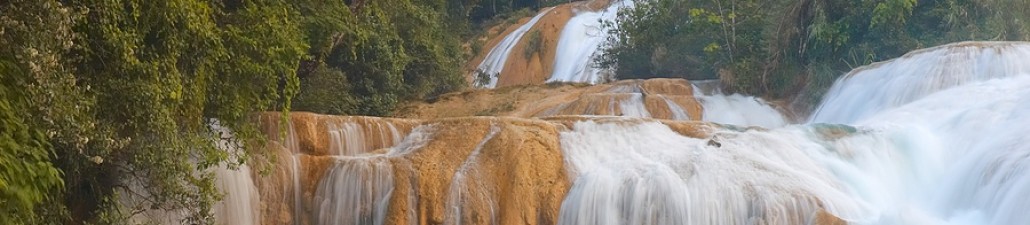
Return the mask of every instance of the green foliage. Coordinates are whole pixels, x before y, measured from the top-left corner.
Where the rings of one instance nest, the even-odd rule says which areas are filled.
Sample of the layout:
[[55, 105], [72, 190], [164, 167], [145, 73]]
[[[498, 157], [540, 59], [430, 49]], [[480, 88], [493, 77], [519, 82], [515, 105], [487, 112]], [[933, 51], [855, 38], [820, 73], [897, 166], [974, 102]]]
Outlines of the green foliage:
[[150, 211], [175, 215], [172, 219], [188, 224], [212, 224], [211, 205], [220, 198], [208, 169], [219, 164], [234, 165], [248, 161], [247, 152], [218, 149], [214, 141], [220, 136], [209, 127], [213, 120], [232, 130], [239, 141], [259, 140], [260, 136], [249, 119], [255, 111], [304, 109], [326, 113], [388, 115], [400, 101], [427, 97], [466, 86], [458, 65], [463, 64], [462, 35], [467, 35], [468, 17], [479, 0], [437, 0], [357, 1], [297, 0], [265, 0], [247, 1], [225, 0], [94, 0], [72, 1], [42, 0], [13, 0], [0, 2], [0, 125], [0, 214], [0, 221], [16, 224], [123, 224], [149, 221], [140, 217]]
[[[297, 110], [339, 114], [389, 115], [401, 101], [421, 98], [459, 89], [466, 85], [457, 65], [463, 64], [459, 33], [449, 28], [446, 3], [442, 1], [413, 1], [401, 0], [368, 2], [353, 10], [341, 4], [329, 5], [324, 8], [308, 7], [314, 16], [329, 13], [321, 11], [347, 11], [339, 18], [326, 19], [318, 18], [304, 19], [309, 41], [314, 46], [328, 46], [312, 48], [315, 58], [308, 63], [308, 73], [301, 74], [302, 83], [306, 84], [298, 101]], [[322, 35], [333, 37], [331, 45], [319, 45]], [[315, 84], [315, 80], [331, 81], [341, 85], [335, 86]], [[317, 1], [295, 3], [301, 9]], [[335, 99], [318, 99], [318, 96], [331, 97]], [[325, 93], [342, 92], [331, 95]], [[346, 77], [330, 78], [342, 75]]]
[[[55, 155], [54, 147], [80, 146], [90, 137], [88, 131], [91, 126], [81, 113], [89, 108], [88, 101], [74, 86], [74, 80], [61, 63], [62, 55], [72, 44], [73, 35], [70, 28], [76, 16], [67, 8], [51, 0], [36, 1], [14, 0], [0, 4], [0, 221], [10, 224], [41, 224], [56, 223], [67, 217], [61, 203], [62, 187], [70, 187], [60, 178], [69, 176], [67, 168], [60, 167], [59, 159], [76, 156]], [[57, 169], [65, 170], [64, 175]]]
[[[96, 120], [114, 133], [109, 138], [125, 144], [116, 147], [96, 149], [95, 154], [107, 162], [73, 169], [96, 171], [93, 177], [109, 177], [114, 179], [84, 182], [97, 191], [88, 195], [100, 197], [81, 204], [101, 206], [110, 221], [116, 223], [131, 216], [133, 211], [139, 209], [174, 211], [188, 209], [185, 220], [191, 223], [212, 223], [209, 210], [218, 195], [212, 185], [212, 177], [205, 170], [228, 159], [225, 152], [215, 147], [208, 124], [211, 117], [239, 132], [237, 136], [243, 138], [254, 137], [254, 129], [245, 126], [247, 114], [256, 110], [263, 110], [296, 88], [294, 72], [303, 47], [298, 38], [288, 37], [291, 25], [274, 2], [247, 3], [233, 7], [222, 7], [221, 3], [184, 0], [167, 1], [79, 1], [72, 7], [88, 9], [87, 17], [74, 30], [81, 35], [81, 44], [73, 53], [83, 58], [74, 61], [83, 84], [96, 88], [97, 107]], [[106, 197], [123, 190], [100, 189], [95, 187], [130, 187], [139, 185], [146, 188], [142, 191], [129, 191], [120, 197], [145, 200], [130, 202], [127, 209], [106, 202]], [[287, 82], [284, 88], [279, 87], [281, 79]]]
[[541, 53], [543, 46], [541, 34], [540, 30], [535, 30], [530, 32], [527, 38], [527, 44], [523, 51], [523, 55], [525, 59], [531, 59], [534, 54]]
[[496, 17], [529, 8], [537, 9], [543, 7], [555, 5], [570, 2], [566, 0], [456, 0], [466, 11], [467, 9], [466, 16], [471, 22], [478, 23], [486, 21]]
[[1023, 20], [1030, 17], [1030, 3], [1013, 1], [937, 0], [933, 1], [895, 0], [852, 1], [848, 0], [759, 1], [743, 0], [713, 0], [695, 1], [653, 0], [638, 3], [635, 9], [619, 13], [620, 28], [611, 30], [612, 44], [598, 60], [599, 65], [615, 69], [619, 78], [680, 77], [695, 79], [721, 77], [730, 90], [777, 98], [792, 98], [801, 94], [806, 99], [824, 92], [836, 77], [855, 67], [900, 56], [908, 51], [953, 42], [971, 40], [1030, 40], [1030, 24]]
[[24, 90], [16, 88], [11, 84], [24, 83], [27, 76], [7, 57], [1, 57], [0, 62], [0, 221], [4, 221], [10, 224], [33, 224], [38, 219], [35, 213], [39, 205], [50, 198], [63, 184], [58, 170], [51, 164], [52, 153], [44, 135], [44, 130], [30, 126], [28, 105]]
[[350, 94], [349, 85], [347, 81], [347, 76], [337, 69], [328, 67], [321, 65], [308, 75], [309, 76], [301, 81], [301, 90], [295, 99], [297, 103], [293, 107], [315, 112], [333, 114], [344, 114], [356, 111], [357, 103], [355, 98]]
[[[276, 108], [286, 110], [297, 88], [296, 69], [307, 48], [293, 18], [297, 15], [282, 1], [252, 1], [246, 2], [181, 0], [165, 1], [103, 0], [71, 2], [65, 5], [53, 0], [33, 1], [15, 0], [0, 4], [0, 60], [5, 81], [0, 101], [5, 109], [0, 117], [5, 129], [2, 144], [11, 146], [12, 155], [28, 164], [3, 163], [5, 191], [12, 191], [17, 200], [4, 199], [3, 220], [18, 223], [96, 223], [127, 224], [128, 218], [143, 210], [183, 212], [186, 224], [211, 224], [210, 208], [218, 196], [206, 168], [225, 162], [231, 153], [246, 161], [245, 152], [226, 152], [213, 145], [216, 135], [208, 127], [212, 118], [235, 131], [236, 138], [251, 140], [259, 136], [249, 121], [250, 113]], [[33, 186], [25, 186], [24, 178], [31, 178]], [[9, 177], [9, 172], [23, 177]]]
[[487, 72], [480, 69], [476, 69], [474, 72], [474, 77], [473, 79], [474, 85], [482, 87], [485, 86], [489, 85], [492, 78], [499, 76], [499, 73], [497, 73], [491, 74]]
[[615, 68], [619, 78], [677, 77], [695, 79], [712, 79], [720, 69], [739, 67], [764, 57], [762, 45], [764, 43], [762, 26], [770, 16], [764, 10], [766, 1], [743, 0], [726, 2], [719, 0], [695, 1], [655, 0], [639, 2], [634, 9], [620, 12], [617, 20], [620, 25], [617, 29], [612, 29], [610, 40], [612, 44], [597, 61], [602, 67]]

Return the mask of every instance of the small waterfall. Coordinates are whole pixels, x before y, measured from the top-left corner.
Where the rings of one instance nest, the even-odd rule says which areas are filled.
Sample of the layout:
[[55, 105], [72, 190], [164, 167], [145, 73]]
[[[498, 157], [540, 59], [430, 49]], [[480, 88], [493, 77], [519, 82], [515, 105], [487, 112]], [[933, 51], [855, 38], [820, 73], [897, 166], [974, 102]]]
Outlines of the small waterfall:
[[358, 156], [333, 156], [334, 163], [318, 184], [313, 201], [315, 224], [322, 225], [342, 225], [365, 224], [381, 225], [386, 222], [389, 204], [394, 188], [394, 176], [393, 165], [390, 160], [393, 157], [401, 156], [416, 149], [421, 148], [430, 138], [434, 126], [420, 126], [413, 129], [411, 133], [385, 153], [373, 154]]
[[553, 108], [541, 112], [535, 116], [541, 117], [561, 115], [586, 115], [609, 116], [619, 116], [641, 118], [651, 118], [651, 115], [645, 103], [643, 93], [613, 93], [607, 92], [605, 93], [597, 93], [582, 95], [575, 101], [559, 105]]
[[667, 97], [663, 95], [659, 95], [660, 98], [664, 101], [671, 112], [673, 117], [670, 119], [677, 120], [689, 120], [691, 119], [686, 111], [678, 104], [674, 102]]
[[214, 206], [214, 212], [216, 220], [220, 224], [260, 224], [260, 200], [257, 189], [251, 176], [251, 170], [248, 165], [244, 164], [232, 169], [222, 166], [214, 169], [216, 184], [219, 190], [223, 192], [223, 199]]
[[702, 91], [702, 89], [694, 85], [694, 96], [703, 105], [703, 113], [702, 120], [705, 121], [727, 124], [746, 126], [758, 126], [770, 128], [777, 127], [781, 127], [787, 124], [785, 117], [777, 110], [773, 108], [770, 104], [759, 98], [737, 94], [726, 95], [716, 88], [710, 91]]
[[595, 67], [593, 62], [599, 52], [600, 47], [606, 43], [610, 27], [602, 27], [602, 21], [616, 22], [617, 12], [634, 6], [633, 1], [626, 0], [613, 3], [606, 9], [600, 12], [584, 11], [571, 18], [561, 32], [557, 46], [553, 73], [547, 82], [566, 82], [599, 83], [607, 79], [609, 72]]
[[498, 80], [497, 75], [502, 72], [507, 60], [515, 46], [519, 43], [522, 37], [545, 15], [553, 9], [553, 7], [543, 10], [526, 23], [521, 26], [509, 34], [496, 45], [491, 50], [484, 59], [477, 67], [477, 72], [489, 74], [490, 79], [483, 88], [492, 88], [496, 87]]
[[642, 118], [651, 118], [651, 115], [646, 106], [644, 102], [644, 95], [641, 93], [632, 93], [628, 98], [619, 102], [619, 108], [621, 112], [621, 116], [633, 117]]
[[[214, 205], [213, 210], [217, 224], [261, 224], [260, 197], [254, 181], [251, 175], [252, 173], [249, 165], [245, 164], [230, 166], [228, 162], [222, 164], [217, 167], [212, 169], [215, 176], [215, 185], [219, 191], [223, 194], [222, 200]], [[232, 131], [225, 127], [221, 126], [220, 122], [216, 120], [212, 120], [209, 125], [212, 131], [216, 132], [220, 137], [216, 142], [217, 147], [227, 152], [230, 156], [230, 162], [239, 162], [236, 158], [236, 154], [243, 154], [243, 149], [240, 143], [235, 142]]]
[[[215, 224], [261, 224], [260, 195], [253, 179], [250, 167], [246, 164], [238, 164], [238, 154], [243, 154], [242, 144], [235, 141], [232, 130], [221, 125], [220, 121], [211, 118], [207, 124], [213, 136], [212, 141], [216, 147], [229, 155], [228, 161], [207, 169], [214, 177], [214, 184], [222, 199], [214, 204], [211, 209]], [[150, 188], [136, 180], [129, 180], [126, 185], [127, 190], [118, 190], [116, 201], [127, 208], [140, 211], [121, 212], [129, 217], [129, 222], [135, 224], [159, 224], [163, 225], [182, 224], [191, 212], [183, 210], [168, 210], [169, 205], [155, 205]], [[198, 173], [192, 176], [200, 176]], [[199, 173], [204, 171], [193, 171]]]
[[835, 123], [850, 123], [859, 121], [879, 112], [906, 104], [938, 91], [970, 83], [1012, 76], [1019, 76], [1030, 73], [1030, 64], [1026, 61], [1030, 56], [1030, 44], [1014, 42], [963, 42], [914, 51], [900, 58], [858, 68], [838, 80], [824, 98], [823, 102], [810, 118], [810, 122]]
[[398, 143], [402, 138], [401, 134], [395, 125], [391, 122], [380, 118], [366, 117], [349, 117], [340, 121], [327, 122], [327, 130], [331, 140], [329, 148], [332, 155], [353, 156], [363, 154], [380, 148], [384, 148], [392, 146]]
[[300, 159], [301, 153], [293, 122], [292, 120], [287, 122], [286, 135], [283, 141], [283, 145], [289, 150], [290, 160], [290, 169], [292, 184], [293, 209], [292, 218], [294, 225], [300, 224], [302, 220], [301, 218], [303, 214], [303, 202], [302, 198], [303, 188], [301, 184], [301, 177], [300, 173], [303, 168]]
[[380, 156], [356, 157], [341, 156], [337, 158], [335, 163], [319, 184], [314, 201], [316, 207], [315, 216], [318, 225], [347, 225], [364, 224], [381, 225], [385, 223], [390, 198], [394, 187], [392, 165], [386, 157]]

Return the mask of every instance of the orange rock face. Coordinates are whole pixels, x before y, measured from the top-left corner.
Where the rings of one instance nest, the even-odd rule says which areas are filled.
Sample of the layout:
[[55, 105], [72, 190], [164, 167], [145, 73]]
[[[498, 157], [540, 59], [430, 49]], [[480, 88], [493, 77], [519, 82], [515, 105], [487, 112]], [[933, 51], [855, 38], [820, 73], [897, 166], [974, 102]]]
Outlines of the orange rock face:
[[[290, 138], [272, 139], [266, 148], [279, 163], [270, 175], [254, 175], [262, 196], [262, 213], [265, 224], [290, 224], [297, 220], [302, 224], [324, 224], [327, 216], [344, 221], [377, 221], [389, 224], [438, 224], [450, 221], [477, 224], [553, 224], [570, 181], [566, 176], [558, 142], [558, 132], [561, 125], [541, 120], [478, 117], [449, 119], [411, 123], [422, 128], [417, 131], [432, 137], [421, 141], [410, 137], [408, 142], [355, 156], [344, 156], [309, 150], [307, 146], [329, 146], [331, 139], [306, 137], [319, 131], [297, 131], [317, 127], [327, 130], [332, 128], [320, 124], [367, 119], [363, 117], [327, 116], [295, 112], [291, 117], [292, 130], [287, 129], [287, 136], [294, 136], [298, 143], [294, 150], [289, 147]], [[318, 212], [349, 198], [330, 198], [326, 194], [361, 190], [354, 187], [383, 188], [372, 192], [389, 192], [389, 197], [381, 202], [368, 204], [354, 213], [339, 215]], [[331, 176], [349, 176], [338, 171], [342, 167], [384, 163], [388, 169], [372, 167], [354, 171], [379, 174], [389, 173], [389, 185], [368, 183], [372, 176], [354, 176], [361, 179], [335, 178]], [[267, 131], [277, 130], [277, 114], [270, 113], [263, 116], [264, 126]], [[380, 217], [372, 208], [384, 207]], [[278, 138], [280, 132], [269, 132], [269, 137]], [[338, 188], [335, 192], [324, 190]], [[348, 186], [350, 181], [358, 184]]]
[[[701, 139], [710, 138], [715, 125], [702, 122], [579, 116], [557, 116], [540, 119], [526, 119], [511, 117], [470, 117], [421, 120], [401, 120], [360, 117], [319, 115], [307, 113], [291, 113], [288, 123], [280, 123], [278, 112], [261, 115], [261, 124], [270, 138], [263, 156], [276, 159], [270, 173], [253, 175], [261, 197], [262, 224], [512, 224], [557, 224], [563, 200], [573, 184], [563, 155], [560, 138], [563, 131], [568, 131], [576, 122], [589, 120], [599, 123], [638, 123], [642, 121], [659, 121], [681, 135]], [[366, 142], [377, 148], [351, 155], [329, 150], [333, 140], [325, 134], [334, 128], [325, 124], [338, 124], [344, 121], [374, 128], [378, 125], [390, 123], [398, 127], [403, 139], [384, 143], [377, 142], [394, 131], [387, 129], [364, 129]], [[677, 88], [657, 88], [652, 84], [638, 82], [642, 93], [691, 93]], [[845, 224], [842, 220], [826, 212], [819, 211], [811, 217], [816, 224]], [[290, 125], [279, 129], [282, 124]]]
[[681, 79], [650, 79], [648, 80], [626, 80], [586, 87], [573, 85], [547, 86], [524, 86], [485, 90], [477, 90], [460, 93], [454, 93], [442, 96], [433, 103], [417, 103], [407, 106], [398, 113], [401, 117], [420, 118], [438, 118], [493, 115], [521, 117], [543, 117], [565, 115], [602, 115], [627, 116], [662, 119], [689, 120], [700, 120], [702, 113], [701, 104], [693, 97], [693, 89], [688, 81]]

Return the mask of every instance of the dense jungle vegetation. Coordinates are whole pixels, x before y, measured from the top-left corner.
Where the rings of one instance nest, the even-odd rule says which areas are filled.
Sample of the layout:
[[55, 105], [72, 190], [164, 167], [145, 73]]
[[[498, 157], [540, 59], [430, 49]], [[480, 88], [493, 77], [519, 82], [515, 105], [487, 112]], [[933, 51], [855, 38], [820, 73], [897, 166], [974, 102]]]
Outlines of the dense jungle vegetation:
[[901, 56], [908, 51], [961, 41], [1028, 41], [1030, 37], [1030, 3], [1016, 0], [736, 0], [650, 0], [638, 1], [634, 9], [621, 12], [618, 17], [619, 27], [611, 31], [611, 44], [597, 61], [599, 65], [615, 70], [619, 79], [663, 77], [680, 77], [692, 79], [720, 79], [729, 90], [775, 99], [795, 99], [804, 107], [815, 103], [836, 78], [856, 67]]
[[0, 1], [0, 196], [0, 224], [126, 224], [143, 209], [160, 209], [184, 213], [186, 224], [211, 224], [211, 207], [218, 198], [209, 169], [223, 163], [237, 165], [249, 159], [245, 152], [226, 152], [217, 148], [213, 140], [220, 137], [209, 125], [214, 121], [234, 131], [236, 140], [258, 139], [256, 128], [248, 122], [253, 112], [269, 110], [305, 110], [325, 113], [387, 115], [398, 102], [465, 88], [460, 67], [466, 57], [461, 45], [476, 30], [475, 25], [521, 8], [541, 6], [542, 2], [531, 0], [391, 0], [385, 1], [331, 0], [8, 0]]
[[[466, 88], [461, 66], [470, 56], [465, 44], [490, 21], [520, 10], [567, 2], [538, 0], [137, 0], [0, 0], [0, 224], [126, 224], [144, 208], [184, 212], [187, 224], [212, 224], [211, 207], [218, 198], [209, 169], [223, 163], [237, 165], [251, 159], [246, 152], [227, 152], [217, 148], [214, 141], [221, 136], [209, 125], [215, 122], [234, 131], [234, 141], [259, 139], [257, 130], [249, 121], [253, 112], [299, 110], [338, 114], [387, 115], [401, 102]], [[709, 78], [720, 76], [735, 91], [785, 98], [812, 87], [824, 87], [852, 67], [895, 57], [913, 49], [962, 40], [1025, 40], [1030, 38], [1030, 4], [1016, 0], [812, 0], [790, 1], [734, 0], [650, 0], [619, 16], [623, 27], [615, 30], [615, 41], [599, 62], [617, 70], [620, 78], [667, 77]], [[136, 204], [123, 204], [125, 199], [137, 199]]]

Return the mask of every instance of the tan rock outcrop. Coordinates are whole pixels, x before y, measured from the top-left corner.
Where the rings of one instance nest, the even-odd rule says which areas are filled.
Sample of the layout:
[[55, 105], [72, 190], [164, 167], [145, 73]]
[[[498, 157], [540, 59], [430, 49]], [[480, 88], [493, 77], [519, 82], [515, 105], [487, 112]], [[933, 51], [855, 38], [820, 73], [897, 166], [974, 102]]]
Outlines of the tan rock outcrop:
[[[420, 125], [432, 126], [432, 138], [412, 152], [398, 153], [399, 149], [374, 151], [365, 155], [383, 155], [393, 167], [393, 188], [389, 204], [387, 224], [408, 224], [413, 220], [418, 224], [439, 224], [447, 220], [460, 220], [466, 223], [481, 224], [554, 224], [562, 198], [568, 189], [570, 180], [566, 176], [557, 138], [560, 125], [546, 121], [511, 118], [472, 117], [419, 122]], [[314, 215], [324, 200], [316, 197], [317, 189], [323, 187], [328, 171], [341, 162], [339, 156], [317, 155], [318, 151], [291, 150], [278, 140], [271, 140], [267, 148], [280, 163], [271, 175], [254, 174], [262, 195], [264, 224], [288, 224], [297, 219], [302, 224], [315, 224], [318, 219]], [[338, 121], [350, 121], [353, 117], [316, 115], [296, 112], [290, 116], [293, 127], [306, 129]], [[328, 146], [329, 139], [304, 137], [314, 132], [291, 132], [299, 142], [313, 142], [298, 146]], [[277, 115], [265, 114], [264, 127], [267, 132], [277, 130]], [[460, 201], [461, 211], [448, 208], [448, 201]], [[472, 197], [451, 199], [456, 193], [465, 193]], [[296, 200], [292, 195], [293, 191], [299, 191], [299, 210]], [[293, 188], [293, 182], [299, 184], [299, 190]], [[294, 178], [294, 165], [298, 170]]]
[[[645, 117], [663, 119], [700, 120], [702, 113], [701, 104], [693, 97], [693, 88], [688, 81], [681, 79], [651, 79], [647, 80], [626, 80], [592, 86], [579, 86], [574, 84], [523, 86], [484, 90], [476, 90], [444, 95], [431, 103], [414, 103], [405, 107], [397, 114], [403, 117], [428, 119], [438, 118], [493, 115], [523, 117], [543, 117], [563, 115], [612, 115], [616, 116], [646, 113]], [[636, 112], [624, 112], [627, 108]]]
[[[354, 156], [333, 156], [320, 151], [302, 150], [303, 146], [329, 146], [330, 138], [312, 138], [304, 135], [324, 135], [313, 131], [298, 131], [341, 121], [380, 120], [362, 117], [316, 115], [308, 113], [291, 113], [289, 124], [291, 129], [279, 133], [279, 113], [268, 113], [261, 116], [262, 127], [272, 139], [267, 143], [265, 156], [276, 158], [276, 163], [269, 174], [253, 174], [261, 195], [262, 224], [316, 224], [328, 215], [348, 221], [381, 222], [385, 224], [451, 224], [458, 221], [464, 224], [556, 224], [562, 202], [574, 179], [569, 176], [562, 153], [560, 139], [562, 131], [568, 131], [576, 122], [589, 120], [599, 123], [638, 123], [652, 121], [661, 122], [676, 132], [694, 138], [709, 138], [717, 125], [701, 122], [608, 117], [560, 116], [532, 119], [509, 117], [470, 117], [424, 120], [399, 120], [393, 122], [407, 126], [405, 140]], [[360, 206], [336, 209], [347, 212], [319, 212], [341, 200], [324, 193], [350, 193], [360, 197]], [[352, 174], [333, 172], [349, 163], [378, 164], [387, 167], [366, 167], [352, 172], [369, 174]], [[813, 217], [817, 224], [844, 224], [843, 220], [820, 210]], [[375, 193], [388, 193], [383, 201], [376, 200], [375, 195], [361, 193], [368, 191]], [[339, 175], [356, 175], [357, 180], [338, 181]], [[364, 137], [377, 138], [382, 135], [371, 133]], [[339, 188], [334, 192], [327, 192], [325, 188]], [[383, 214], [377, 214], [379, 207], [383, 207]], [[332, 186], [335, 184], [357, 185], [353, 186]], [[378, 128], [375, 132], [389, 132]]]

